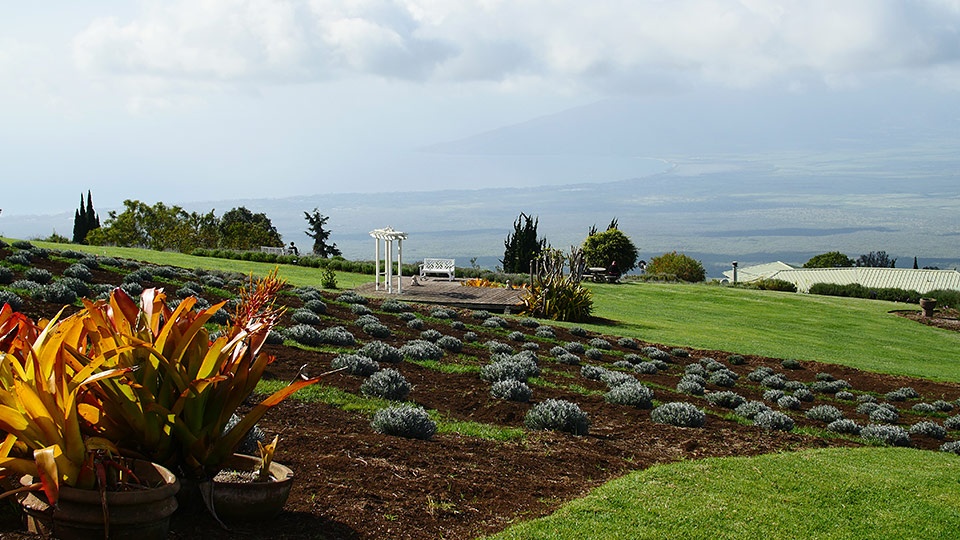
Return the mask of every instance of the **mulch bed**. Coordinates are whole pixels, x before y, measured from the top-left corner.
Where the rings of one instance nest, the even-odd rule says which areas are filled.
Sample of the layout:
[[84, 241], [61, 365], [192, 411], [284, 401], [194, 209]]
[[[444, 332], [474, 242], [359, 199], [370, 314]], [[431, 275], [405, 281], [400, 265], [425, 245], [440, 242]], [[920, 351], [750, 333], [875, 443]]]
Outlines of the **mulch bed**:
[[[677, 358], [669, 371], [636, 377], [653, 388], [658, 401], [688, 401], [711, 412], [704, 428], [680, 428], [652, 423], [649, 411], [604, 402], [605, 384], [580, 377], [580, 368], [548, 360], [551, 343], [541, 343], [539, 353], [549, 386], [534, 385], [534, 403], [554, 397], [576, 402], [591, 417], [590, 435], [578, 437], [556, 432], [528, 432], [522, 440], [500, 442], [448, 433], [438, 434], [429, 442], [375, 434], [366, 416], [324, 404], [307, 404], [292, 398], [271, 410], [260, 424], [269, 437], [281, 436], [276, 459], [296, 471], [295, 485], [284, 512], [275, 520], [223, 530], [204, 512], [185, 507], [173, 520], [170, 538], [342, 538], [347, 539], [402, 538], [412, 539], [471, 538], [498, 531], [515, 522], [543, 516], [609, 480], [656, 464], [711, 457], [746, 456], [808, 448], [860, 445], [853, 439], [768, 431], [734, 421], [701, 397], [679, 394], [673, 390], [686, 364], [708, 357], [723, 361], [742, 377], [733, 390], [751, 400], [760, 400], [764, 389], [744, 376], [759, 366], [768, 366], [794, 380], [811, 383], [820, 371], [848, 381], [856, 392], [882, 394], [907, 385], [919, 391], [923, 401], [960, 399], [960, 385], [869, 373], [845, 367], [803, 361], [799, 370], [785, 370], [778, 359], [747, 356], [745, 365], [728, 365], [728, 352], [689, 350], [689, 358]], [[409, 399], [450, 419], [521, 428], [531, 403], [504, 402], [489, 397], [489, 385], [473, 374], [444, 373], [409, 362], [394, 366], [415, 386]], [[310, 375], [327, 370], [336, 353], [269, 345], [268, 352], [276, 357], [267, 376], [290, 381], [305, 364]], [[430, 328], [462, 339], [464, 331], [451, 328], [449, 321], [426, 317], [431, 308], [418, 307], [425, 328], [414, 331], [393, 314], [375, 313], [394, 333], [386, 342], [398, 347]], [[490, 355], [482, 344], [490, 338], [509, 343], [505, 330], [479, 329], [468, 311], [461, 311], [458, 318], [481, 336], [477, 343], [465, 345], [462, 355], [447, 354], [442, 362], [486, 364]], [[344, 325], [361, 341], [368, 339], [352, 322], [358, 317], [331, 296], [322, 326]], [[802, 407], [830, 403], [863, 425], [868, 420], [855, 412], [856, 404], [817, 394], [817, 400]], [[322, 383], [357, 394], [362, 378], [337, 373]], [[0, 514], [0, 533], [5, 537], [20, 537], [18, 517], [10, 511]], [[24, 312], [35, 317], [53, 315], [59, 307], [28, 299]], [[607, 336], [614, 348], [592, 363], [606, 365], [629, 351]], [[899, 404], [904, 427], [923, 418], [908, 411], [914, 400]], [[34, 264], [59, 275], [66, 263], [40, 259]], [[556, 326], [557, 344], [590, 339], [575, 336]], [[943, 441], [913, 437], [915, 447], [936, 450]], [[792, 414], [799, 427], [823, 427], [822, 423], [807, 420], [800, 412]], [[97, 272], [94, 278], [104, 283], [120, 282], [115, 273]], [[523, 331], [531, 341], [533, 332], [510, 318], [510, 331]], [[300, 304], [297, 298], [283, 295], [282, 300], [294, 308]], [[593, 392], [585, 394], [568, 389], [573, 383]], [[376, 311], [380, 301], [374, 299], [368, 305]]]

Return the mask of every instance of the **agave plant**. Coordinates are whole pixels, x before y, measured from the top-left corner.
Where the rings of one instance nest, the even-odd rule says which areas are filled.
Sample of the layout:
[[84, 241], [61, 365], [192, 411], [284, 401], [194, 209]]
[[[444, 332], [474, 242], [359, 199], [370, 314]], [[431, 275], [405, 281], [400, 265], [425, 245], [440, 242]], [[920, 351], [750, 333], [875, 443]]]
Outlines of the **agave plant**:
[[232, 320], [214, 340], [206, 326], [224, 303], [196, 311], [196, 298], [187, 297], [174, 310], [167, 306], [163, 290], [149, 289], [142, 292], [140, 307], [120, 289], [113, 291], [108, 302], [85, 302], [84, 316], [91, 350], [111, 359], [110, 368], [127, 370], [125, 377], [101, 381], [96, 388], [97, 406], [90, 411], [102, 411], [103, 415], [87, 417], [96, 434], [117, 442], [122, 451], [132, 452], [169, 467], [184, 477], [201, 480], [213, 477], [252, 427], [268, 410], [299, 389], [316, 382], [323, 376], [295, 381], [257, 404], [237, 423], [226, 430], [231, 417], [242, 403], [252, 394], [266, 367], [274, 359], [261, 351], [269, 332], [283, 311], [274, 304], [275, 293], [284, 285], [274, 272], [242, 289]]
[[14, 313], [6, 304], [0, 311], [0, 406], [0, 429], [7, 433], [0, 447], [0, 476], [31, 475], [41, 480], [27, 489], [42, 489], [52, 505], [58, 501], [60, 484], [87, 489], [104, 488], [103, 460], [109, 460], [118, 453], [116, 446], [108, 440], [83, 434], [80, 410], [87, 405], [88, 391], [102, 381], [123, 375], [127, 369], [105, 367], [109, 359], [105, 356], [88, 356], [78, 344], [84, 331], [82, 318], [73, 316], [58, 321], [63, 311], [42, 329], [22, 314]]

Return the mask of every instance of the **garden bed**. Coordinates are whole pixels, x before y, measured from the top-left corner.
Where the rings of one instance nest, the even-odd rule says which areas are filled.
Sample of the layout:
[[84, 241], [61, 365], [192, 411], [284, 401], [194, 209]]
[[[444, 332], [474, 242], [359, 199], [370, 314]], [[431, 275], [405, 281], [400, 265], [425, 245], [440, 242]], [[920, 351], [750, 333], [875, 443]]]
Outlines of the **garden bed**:
[[[370, 429], [370, 414], [334, 400], [307, 403], [295, 396], [268, 412], [260, 426], [269, 436], [281, 436], [275, 460], [294, 469], [296, 480], [284, 513], [276, 520], [224, 531], [202, 511], [181, 511], [173, 520], [171, 538], [471, 538], [501, 530], [512, 523], [545, 515], [612, 478], [659, 463], [718, 456], [745, 456], [815, 447], [861, 445], [861, 438], [831, 435], [823, 422], [807, 419], [803, 413], [812, 406], [828, 404], [837, 407], [845, 417], [866, 425], [868, 418], [857, 411], [858, 402], [819, 392], [797, 410], [784, 410], [797, 424], [792, 432], [764, 430], [699, 396], [681, 394], [675, 389], [687, 366], [715, 359], [740, 376], [732, 390], [748, 400], [762, 400], [767, 388], [747, 377], [761, 365], [807, 386], [828, 373], [830, 378], [846, 380], [856, 396], [870, 395], [884, 402], [886, 393], [910, 386], [921, 396], [894, 403], [901, 415], [897, 424], [905, 428], [921, 420], [941, 421], [957, 412], [922, 413], [911, 410], [914, 404], [939, 400], [954, 403], [960, 396], [960, 385], [874, 374], [837, 366], [800, 361], [799, 369], [786, 369], [778, 359], [745, 356], [743, 364], [734, 364], [728, 352], [660, 349], [670, 353], [666, 369], [653, 374], [629, 373], [653, 391], [656, 402], [687, 401], [708, 412], [703, 428], [683, 428], [654, 423], [649, 410], [605, 402], [606, 383], [583, 377], [580, 366], [557, 362], [550, 349], [576, 341], [589, 349], [597, 334], [579, 335], [555, 325], [553, 339], [540, 337], [518, 317], [504, 317], [507, 328], [489, 328], [470, 310], [453, 310], [451, 319], [437, 317], [436, 307], [407, 306], [422, 326], [412, 329], [402, 315], [382, 310], [382, 300], [371, 300], [365, 305], [392, 334], [379, 340], [398, 348], [432, 330], [463, 342], [460, 353], [446, 352], [439, 361], [406, 361], [393, 365], [414, 387], [407, 399], [432, 411], [441, 421], [441, 431], [428, 441], [382, 435]], [[267, 378], [290, 381], [304, 368], [311, 376], [327, 370], [336, 355], [356, 352], [361, 344], [374, 340], [355, 324], [361, 307], [337, 300], [338, 294], [323, 293], [326, 311], [316, 329], [342, 326], [356, 337], [357, 345], [305, 347], [290, 342], [266, 347], [277, 359], [268, 369]], [[542, 376], [531, 381], [532, 402], [522, 403], [492, 399], [489, 384], [478, 376], [478, 369], [492, 360], [487, 341], [499, 341], [519, 351], [525, 342], [535, 342]], [[525, 415], [532, 405], [550, 398], [575, 402], [590, 418], [588, 436], [523, 429]], [[593, 360], [580, 353], [581, 363], [622, 371], [612, 363], [653, 344], [638, 342], [633, 349], [612, 336], [602, 336], [611, 345]], [[322, 385], [362, 401], [359, 376], [336, 374]], [[34, 317], [51, 317], [61, 306], [26, 298], [24, 312]], [[54, 257], [35, 259], [31, 265], [59, 276], [71, 262]], [[280, 325], [293, 327], [292, 312], [305, 304], [298, 296], [284, 294], [279, 299], [290, 308]], [[103, 267], [93, 273], [92, 283], [120, 284], [120, 272]], [[187, 277], [145, 280], [141, 285], [163, 287], [173, 293]], [[945, 441], [922, 435], [912, 436], [910, 445], [934, 451]], [[18, 531], [17, 517], [8, 511], [0, 524], [0, 531], [6, 538]], [[218, 301], [217, 290], [209, 288], [200, 293], [210, 301]], [[708, 383], [707, 392], [728, 390]], [[951, 430], [945, 440], [954, 441], [960, 433]], [[496, 435], [479, 436], [480, 427]], [[12, 251], [0, 249], [0, 260]]]

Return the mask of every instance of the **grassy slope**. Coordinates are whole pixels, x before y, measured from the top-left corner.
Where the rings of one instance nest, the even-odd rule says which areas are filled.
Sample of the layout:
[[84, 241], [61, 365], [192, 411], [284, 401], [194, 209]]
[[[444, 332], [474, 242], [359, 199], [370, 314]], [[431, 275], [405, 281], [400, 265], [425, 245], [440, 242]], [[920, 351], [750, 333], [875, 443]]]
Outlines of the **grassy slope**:
[[828, 538], [925, 539], [954, 538], [960, 530], [960, 492], [957, 488], [960, 456], [908, 449], [865, 448], [820, 450], [742, 458], [708, 459], [653, 467], [607, 483], [584, 498], [569, 503], [551, 516], [517, 525], [492, 538], [500, 539], [665, 538]]
[[794, 358], [846, 365], [870, 371], [960, 382], [960, 334], [922, 325], [887, 312], [892, 310], [917, 308], [906, 304], [777, 292], [734, 289], [703, 285], [650, 284], [632, 283], [621, 285], [590, 285], [595, 295], [595, 315], [615, 321], [609, 325], [580, 325], [597, 331], [631, 336], [653, 342], [783, 358]]

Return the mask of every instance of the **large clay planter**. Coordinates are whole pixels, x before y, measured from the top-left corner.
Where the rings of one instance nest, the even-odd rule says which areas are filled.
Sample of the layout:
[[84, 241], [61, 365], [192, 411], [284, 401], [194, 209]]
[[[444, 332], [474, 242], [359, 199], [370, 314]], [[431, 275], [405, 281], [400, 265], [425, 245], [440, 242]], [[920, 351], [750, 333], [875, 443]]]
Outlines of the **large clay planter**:
[[923, 311], [923, 316], [929, 318], [934, 316], [934, 311], [937, 305], [937, 300], [933, 298], [922, 298], [919, 300], [919, 304]]
[[[174, 474], [162, 466], [145, 461], [135, 460], [131, 468], [146, 488], [127, 491], [107, 492], [106, 497], [109, 513], [109, 539], [165, 540], [168, 535], [170, 517], [177, 508], [176, 494], [180, 487], [179, 482]], [[42, 493], [32, 492], [22, 498], [20, 502], [25, 511], [27, 530], [62, 539], [76, 539], [105, 538], [104, 517], [101, 496], [98, 491], [61, 486], [58, 504], [55, 508], [50, 506]], [[21, 478], [22, 485], [31, 485], [35, 480], [31, 475]]]
[[[281, 512], [290, 492], [293, 481], [293, 471], [287, 467], [275, 462], [270, 465], [270, 474], [274, 480], [266, 482], [234, 482], [210, 481], [200, 483], [200, 492], [208, 508], [215, 517], [225, 524], [247, 521], [260, 521], [274, 518]], [[225, 464], [224, 469], [240, 471], [254, 471], [260, 466], [260, 458], [241, 454], [234, 454]]]

